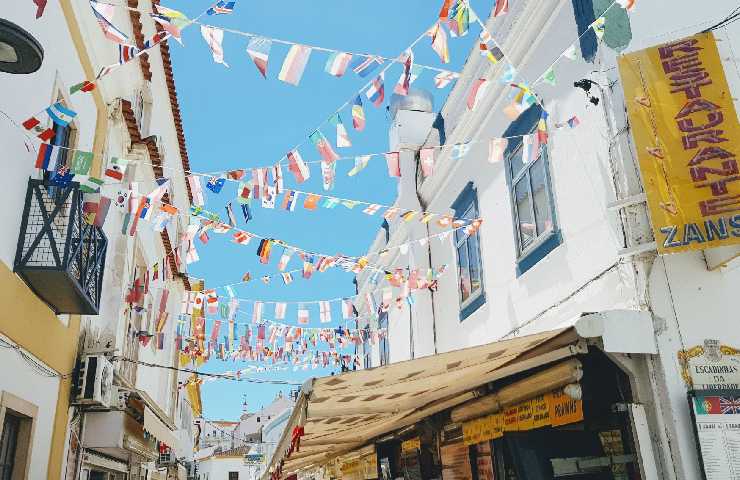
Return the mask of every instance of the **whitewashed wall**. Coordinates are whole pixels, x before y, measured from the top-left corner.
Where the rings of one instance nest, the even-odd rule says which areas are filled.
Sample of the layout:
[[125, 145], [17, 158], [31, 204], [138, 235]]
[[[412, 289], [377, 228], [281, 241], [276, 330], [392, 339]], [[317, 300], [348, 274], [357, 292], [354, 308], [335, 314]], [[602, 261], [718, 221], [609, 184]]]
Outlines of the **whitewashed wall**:
[[[480, 234], [486, 303], [466, 319], [460, 321], [455, 251], [452, 242], [430, 241], [433, 265], [448, 264], [452, 267], [442, 279], [434, 296], [434, 317], [421, 318], [414, 325], [414, 339], [430, 339], [421, 332], [436, 330], [436, 349], [441, 352], [494, 341], [504, 337], [557, 328], [584, 312], [623, 308], [652, 310], [660, 356], [648, 360], [652, 389], [658, 408], [649, 414], [655, 437], [664, 439], [655, 452], [663, 451], [663, 478], [700, 478], [695, 445], [676, 353], [679, 349], [701, 344], [705, 338], [716, 338], [729, 345], [740, 346], [740, 330], [736, 326], [733, 297], [740, 283], [737, 260], [724, 268], [709, 272], [703, 252], [619, 258], [618, 252], [628, 246], [650, 241], [649, 224], [638, 215], [627, 227], [627, 246], [624, 240], [624, 223], [606, 205], [618, 198], [641, 193], [630, 134], [616, 135], [610, 163], [609, 140], [627, 124], [615, 53], [601, 45], [595, 63], [561, 60], [555, 68], [557, 85], [540, 84], [534, 89], [541, 95], [550, 114], [550, 138], [548, 150], [557, 217], [563, 238], [562, 243], [523, 275], [516, 276], [516, 249], [510, 196], [502, 164], [487, 164], [487, 146], [474, 146], [463, 161], [451, 162], [447, 153], [437, 157], [437, 171], [419, 189], [429, 211], [446, 212], [469, 181], [477, 188], [480, 212], [484, 220]], [[524, 78], [531, 81], [539, 77], [578, 35], [571, 1], [521, 1], [513, 5], [510, 14], [493, 23], [493, 33]], [[508, 87], [492, 85], [484, 102], [472, 113], [466, 110], [465, 101], [474, 78], [494, 78], [475, 47], [443, 111], [448, 144], [501, 136], [509, 123], [500, 110], [511, 101]], [[631, 17], [632, 39], [628, 52], [693, 34], [725, 17], [737, 4], [728, 0], [704, 2], [699, 9], [693, 1], [639, 1]], [[740, 86], [736, 58], [729, 46], [740, 46], [740, 28], [737, 23], [715, 33], [737, 109]], [[410, 358], [408, 317], [400, 312], [391, 315], [391, 361]], [[588, 103], [584, 92], [573, 87], [573, 82], [584, 77], [596, 81], [605, 88], [591, 92], [602, 100], [598, 108]], [[582, 122], [577, 128], [552, 131], [552, 125], [576, 115]], [[410, 236], [392, 224], [392, 244]], [[414, 191], [414, 181], [405, 177], [400, 188]], [[417, 260], [428, 253], [416, 247], [411, 254]], [[434, 146], [437, 136], [433, 131], [429, 143]], [[430, 234], [440, 230], [432, 224]], [[375, 351], [373, 365], [378, 365]]]

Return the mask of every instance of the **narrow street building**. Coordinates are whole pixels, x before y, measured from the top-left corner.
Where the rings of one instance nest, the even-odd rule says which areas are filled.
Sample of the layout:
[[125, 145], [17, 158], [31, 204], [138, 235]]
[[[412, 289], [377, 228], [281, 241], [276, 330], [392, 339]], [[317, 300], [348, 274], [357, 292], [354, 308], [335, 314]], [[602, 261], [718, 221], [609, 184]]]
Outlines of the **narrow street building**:
[[[731, 47], [740, 32], [734, 26], [698, 33], [728, 15], [733, 2], [713, 2], [702, 7], [703, 24], [697, 25], [696, 12], [665, 1], [641, 2], [629, 15], [620, 2], [574, 1], [557, 2], [511, 1], [508, 14], [484, 21], [497, 42], [483, 36], [471, 52], [450, 96], [437, 115], [430, 94], [416, 90], [391, 102], [390, 151], [399, 151], [401, 174], [395, 216], [388, 216], [368, 252], [389, 251], [382, 257], [388, 271], [408, 279], [415, 275], [435, 281], [414, 293], [412, 302], [386, 297], [371, 271], [358, 276], [358, 323], [367, 333], [386, 328], [388, 333], [376, 343], [365, 341], [358, 351], [365, 370], [307, 382], [272, 466], [274, 478], [295, 474], [304, 478], [607, 478], [678, 479], [721, 478], [730, 461], [717, 452], [718, 445], [732, 445], [731, 434], [710, 438], [701, 423], [712, 402], [737, 390], [739, 332], [731, 315], [734, 292], [740, 283], [737, 245], [729, 245], [736, 211], [726, 174], [716, 170], [693, 170], [695, 191], [656, 167], [676, 159], [674, 145], [686, 150], [719, 144], [732, 150], [730, 141], [698, 136], [700, 115], [670, 130], [671, 123], [689, 114], [683, 104], [714, 87], [730, 133], [737, 124], [736, 105], [740, 84]], [[698, 224], [681, 205], [681, 189], [706, 200]], [[707, 55], [690, 71], [704, 78], [699, 86], [677, 57]], [[461, 228], [447, 234], [455, 218], [484, 219], [480, 229]], [[437, 214], [430, 222], [406, 222], [402, 214], [410, 210]], [[655, 194], [670, 198], [653, 209]], [[571, 353], [557, 353], [565, 344]]]
[[[28, 44], [17, 56], [27, 62], [30, 52], [38, 52], [37, 72], [2, 76], [2, 91], [16, 93], [4, 96], [7, 119], [0, 129], [8, 157], [3, 193], [3, 222], [16, 233], [3, 236], [3, 293], [8, 310], [0, 322], [1, 341], [10, 348], [1, 350], [4, 368], [17, 374], [0, 376], [0, 429], [3, 444], [0, 471], [2, 478], [129, 479], [184, 479], [193, 472], [194, 420], [201, 412], [198, 379], [170, 369], [180, 364], [177, 340], [180, 319], [170, 312], [178, 311], [184, 291], [192, 289], [183, 266], [175, 260], [183, 224], [181, 214], [157, 231], [149, 221], [139, 223], [139, 202], [162, 184], [166, 192], [152, 209], [163, 203], [187, 213], [191, 194], [182, 174], [189, 166], [169, 52], [166, 41], [96, 82], [100, 69], [119, 63], [120, 46], [106, 39], [89, 2], [49, 2], [42, 17], [34, 19], [35, 5], [17, 1], [3, 11], [3, 29], [22, 28]], [[132, 2], [139, 11], [112, 5], [106, 15], [140, 50], [161, 28], [140, 11], [152, 11], [153, 2]], [[89, 176], [106, 180], [99, 193], [87, 193], [82, 174], [65, 186], [54, 182], [60, 166], [74, 170], [84, 163], [89, 164]], [[41, 140], [9, 119], [33, 117], [54, 132]], [[71, 121], [52, 121], [43, 110], [52, 103], [73, 113]], [[34, 167], [47, 151], [56, 168], [42, 171]], [[85, 81], [94, 83], [94, 88], [79, 88]]]

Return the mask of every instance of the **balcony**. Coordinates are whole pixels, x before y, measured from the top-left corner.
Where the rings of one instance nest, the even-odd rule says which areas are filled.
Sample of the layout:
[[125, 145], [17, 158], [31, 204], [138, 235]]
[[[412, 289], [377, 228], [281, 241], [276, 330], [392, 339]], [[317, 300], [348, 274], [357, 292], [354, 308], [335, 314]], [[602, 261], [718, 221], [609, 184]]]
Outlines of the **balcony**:
[[79, 314], [98, 315], [107, 245], [107, 239], [101, 228], [85, 223], [83, 215], [83, 195], [76, 182], [64, 188], [50, 186], [46, 181], [29, 179], [27, 192], [14, 265], [14, 270], [37, 296], [50, 306], [58, 314]]

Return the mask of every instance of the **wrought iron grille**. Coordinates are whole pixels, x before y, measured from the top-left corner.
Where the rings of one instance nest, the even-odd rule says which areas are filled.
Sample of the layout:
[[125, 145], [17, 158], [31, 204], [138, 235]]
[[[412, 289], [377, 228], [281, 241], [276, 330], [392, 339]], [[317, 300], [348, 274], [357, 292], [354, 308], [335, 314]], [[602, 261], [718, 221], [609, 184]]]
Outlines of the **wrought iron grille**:
[[86, 223], [83, 214], [83, 194], [79, 190], [79, 184], [75, 182], [64, 188], [52, 186], [41, 180], [29, 180], [14, 266], [14, 271], [20, 275], [33, 291], [57, 313], [88, 314], [98, 314], [107, 245], [107, 239], [101, 228]]

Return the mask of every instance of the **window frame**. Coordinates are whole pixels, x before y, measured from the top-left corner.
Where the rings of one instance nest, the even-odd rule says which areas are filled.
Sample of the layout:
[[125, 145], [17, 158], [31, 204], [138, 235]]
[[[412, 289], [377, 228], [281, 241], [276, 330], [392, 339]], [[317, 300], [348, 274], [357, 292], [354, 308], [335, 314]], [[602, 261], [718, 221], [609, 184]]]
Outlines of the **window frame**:
[[[484, 276], [484, 272], [480, 233], [480, 229], [473, 234], [476, 236], [478, 245], [478, 266], [480, 274], [480, 286], [475, 292], [471, 291], [469, 296], [464, 300], [462, 298], [460, 275], [460, 247], [465, 243], [466, 249], [469, 253], [468, 241], [472, 235], [465, 235], [460, 244], [458, 244], [457, 234], [453, 233], [453, 237], [457, 267], [457, 288], [459, 307], [459, 321], [462, 322], [475, 312], [486, 303], [486, 298]], [[477, 190], [473, 182], [469, 182], [463, 189], [452, 205], [456, 217], [463, 217], [472, 207], [476, 217], [480, 216], [480, 212], [478, 199]], [[470, 271], [470, 256], [468, 252], [468, 268]]]
[[6, 415], [12, 415], [20, 419], [16, 435], [14, 459], [10, 479], [17, 479], [27, 478], [31, 463], [34, 435], [38, 413], [38, 406], [6, 391], [0, 391], [0, 438], [2, 438], [5, 425], [5, 419]]
[[[540, 144], [537, 159], [522, 166], [515, 176], [512, 167], [512, 160], [523, 151], [523, 137], [519, 137], [509, 141], [504, 157], [505, 176], [509, 192], [509, 197], [512, 215], [512, 227], [516, 249], [516, 276], [520, 277], [562, 243], [562, 234], [559, 226], [555, 196], [552, 184], [550, 165], [549, 151], [546, 144]], [[538, 161], [542, 165], [546, 193], [551, 222], [551, 226], [547, 231], [537, 235], [527, 246], [522, 246], [519, 216], [519, 210], [516, 199], [516, 185], [526, 177], [530, 203], [530, 211], [536, 232], [537, 226], [534, 193], [532, 187], [531, 172]], [[533, 105], [511, 124], [504, 134], [503, 137], [515, 137], [519, 135], [529, 135], [536, 132], [536, 128], [541, 112], [541, 107]]]
[[363, 329], [364, 338], [363, 341], [363, 365], [364, 369], [368, 369], [372, 367], [371, 348], [370, 336], [371, 334], [370, 325], [367, 323]]

